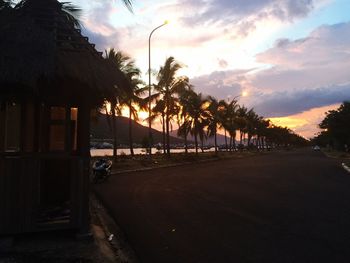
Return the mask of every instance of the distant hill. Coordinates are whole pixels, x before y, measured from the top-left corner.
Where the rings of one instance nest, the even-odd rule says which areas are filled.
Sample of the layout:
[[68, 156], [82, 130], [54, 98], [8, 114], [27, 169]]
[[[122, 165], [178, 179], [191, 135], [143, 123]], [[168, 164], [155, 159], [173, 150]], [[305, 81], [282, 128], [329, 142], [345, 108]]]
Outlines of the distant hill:
[[[220, 145], [225, 145], [225, 136], [220, 134], [217, 134], [217, 144]], [[205, 140], [204, 145], [214, 145], [214, 137], [210, 137]], [[177, 134], [178, 130], [175, 130], [170, 132], [171, 136], [178, 137]], [[193, 141], [194, 143], [194, 136], [189, 135], [188, 137], [188, 141]], [[229, 145], [229, 137], [227, 137], [227, 142]]]
[[[91, 127], [90, 132], [92, 140], [113, 140], [113, 135], [107, 121], [105, 114], [98, 113], [96, 117], [91, 122]], [[118, 116], [116, 119], [117, 135], [119, 144], [129, 144], [129, 119], [125, 117]], [[138, 144], [142, 144], [142, 140], [146, 137], [148, 138], [149, 132], [148, 128], [140, 124], [133, 120], [133, 142]], [[162, 143], [162, 134], [159, 130], [152, 129], [152, 133], [155, 144]], [[174, 137], [170, 137], [170, 142], [174, 144], [179, 143], [183, 143], [182, 139]]]

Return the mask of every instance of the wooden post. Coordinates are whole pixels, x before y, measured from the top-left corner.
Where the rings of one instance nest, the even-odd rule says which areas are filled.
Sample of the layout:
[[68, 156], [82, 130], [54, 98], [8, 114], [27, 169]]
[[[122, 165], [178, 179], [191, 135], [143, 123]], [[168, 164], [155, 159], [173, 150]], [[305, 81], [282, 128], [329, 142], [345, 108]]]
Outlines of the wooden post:
[[78, 205], [79, 209], [78, 218], [79, 229], [78, 238], [82, 238], [91, 236], [90, 229], [89, 204], [89, 186], [90, 164], [90, 107], [84, 103], [78, 110], [78, 123], [79, 149], [80, 157], [78, 172], [77, 176], [79, 176], [78, 185], [80, 195], [78, 199], [79, 204]]

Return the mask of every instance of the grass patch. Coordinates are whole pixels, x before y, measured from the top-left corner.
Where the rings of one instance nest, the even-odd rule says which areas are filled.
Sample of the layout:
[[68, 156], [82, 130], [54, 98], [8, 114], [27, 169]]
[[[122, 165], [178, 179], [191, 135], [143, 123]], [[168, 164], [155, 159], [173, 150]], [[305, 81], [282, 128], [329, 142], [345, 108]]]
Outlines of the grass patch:
[[[136, 156], [122, 155], [118, 156], [117, 160], [114, 160], [113, 163], [112, 173], [116, 173], [120, 172], [133, 170], [137, 169], [152, 168], [175, 165], [185, 163], [195, 163], [207, 161], [220, 160], [234, 158], [241, 158], [254, 155], [261, 154], [261, 152], [253, 151], [239, 151], [237, 152], [218, 152], [217, 156], [214, 152], [201, 152], [197, 155], [194, 153], [177, 153], [171, 154], [170, 158], [162, 154], [158, 153], [152, 155], [152, 159], [145, 155], [134, 155]], [[100, 158], [107, 158], [112, 160], [112, 157], [101, 156], [101, 157], [92, 157], [92, 163], [96, 160]]]

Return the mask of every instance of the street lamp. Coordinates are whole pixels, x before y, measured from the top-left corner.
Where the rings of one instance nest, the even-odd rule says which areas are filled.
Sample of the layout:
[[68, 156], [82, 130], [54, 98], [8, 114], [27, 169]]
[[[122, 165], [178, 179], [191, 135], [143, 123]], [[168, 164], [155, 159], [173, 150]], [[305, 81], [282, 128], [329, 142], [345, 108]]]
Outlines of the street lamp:
[[152, 30], [149, 36], [149, 67], [148, 71], [149, 77], [149, 114], [149, 154], [150, 158], [152, 154], [151, 149], [152, 151], [152, 143], [151, 145], [152, 140], [152, 136], [151, 119], [151, 38], [153, 33], [158, 29], [167, 24], [168, 24], [168, 21], [165, 21], [163, 24], [157, 27]]

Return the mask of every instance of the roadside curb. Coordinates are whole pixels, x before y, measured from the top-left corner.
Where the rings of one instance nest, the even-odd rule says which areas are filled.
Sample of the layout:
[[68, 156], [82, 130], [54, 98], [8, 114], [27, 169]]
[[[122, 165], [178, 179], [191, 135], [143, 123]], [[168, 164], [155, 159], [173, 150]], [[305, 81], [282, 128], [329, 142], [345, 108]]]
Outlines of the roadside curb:
[[349, 167], [344, 163], [342, 163], [342, 167], [348, 172], [350, 173], [350, 167]]
[[[340, 157], [336, 157], [329, 154], [323, 151], [322, 152], [325, 156], [329, 158], [341, 160], [341, 159]], [[349, 173], [350, 173], [350, 167], [346, 164], [343, 162], [342, 161], [341, 165], [344, 169], [345, 170]]]
[[134, 263], [138, 262], [137, 256], [131, 247], [129, 246], [123, 233], [115, 221], [111, 216], [101, 200], [93, 190], [90, 194], [91, 204], [94, 215], [99, 220], [100, 226], [96, 225], [92, 226], [95, 235], [95, 239], [100, 250], [104, 255], [106, 262], [113, 262]]

